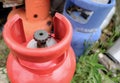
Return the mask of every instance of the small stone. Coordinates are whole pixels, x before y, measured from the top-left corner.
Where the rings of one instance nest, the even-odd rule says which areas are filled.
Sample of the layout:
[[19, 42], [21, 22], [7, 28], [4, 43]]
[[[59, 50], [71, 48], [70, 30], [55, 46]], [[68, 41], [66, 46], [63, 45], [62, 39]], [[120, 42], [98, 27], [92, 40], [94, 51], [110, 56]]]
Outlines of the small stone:
[[9, 83], [7, 77], [7, 75], [5, 74], [0, 74], [0, 83]]
[[7, 71], [5, 67], [3, 70], [4, 73], [7, 73]]
[[0, 83], [9, 83], [8, 80], [6, 73], [7, 73], [6, 68], [0, 68]]

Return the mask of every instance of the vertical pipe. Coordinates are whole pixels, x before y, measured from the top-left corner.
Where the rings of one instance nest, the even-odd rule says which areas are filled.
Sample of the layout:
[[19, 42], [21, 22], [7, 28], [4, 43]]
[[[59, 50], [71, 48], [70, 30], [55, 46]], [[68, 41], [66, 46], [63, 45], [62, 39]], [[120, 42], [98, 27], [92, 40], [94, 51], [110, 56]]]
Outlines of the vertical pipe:
[[26, 10], [26, 14], [27, 20], [32, 21], [37, 21], [45, 19], [48, 15], [49, 17], [50, 4], [50, 0], [25, 0], [25, 4], [26, 8], [25, 6]]

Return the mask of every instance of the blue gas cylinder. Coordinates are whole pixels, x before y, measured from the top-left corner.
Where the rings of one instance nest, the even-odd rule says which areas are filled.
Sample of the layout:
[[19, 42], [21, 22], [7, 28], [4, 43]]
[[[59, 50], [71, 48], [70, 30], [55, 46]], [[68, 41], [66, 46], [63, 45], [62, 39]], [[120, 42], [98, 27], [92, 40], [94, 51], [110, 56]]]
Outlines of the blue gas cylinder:
[[104, 21], [106, 17], [114, 6], [115, 6], [115, 0], [106, 0], [106, 2], [102, 3], [96, 2], [101, 0], [66, 0], [66, 2], [64, 8], [63, 14], [68, 18], [71, 23], [73, 27], [73, 31], [72, 44], [71, 44], [75, 52], [76, 56], [78, 56], [82, 55], [86, 48], [94, 43], [99, 39], [101, 34], [101, 30], [100, 27], [103, 22]]

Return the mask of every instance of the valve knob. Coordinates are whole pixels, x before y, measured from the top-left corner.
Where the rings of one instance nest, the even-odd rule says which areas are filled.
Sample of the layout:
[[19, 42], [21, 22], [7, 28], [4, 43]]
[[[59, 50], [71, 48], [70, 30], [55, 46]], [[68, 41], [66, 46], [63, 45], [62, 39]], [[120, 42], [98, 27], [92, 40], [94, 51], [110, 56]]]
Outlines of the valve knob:
[[39, 30], [34, 33], [34, 38], [36, 42], [37, 40], [37, 46], [38, 48], [43, 47], [47, 46], [46, 45], [46, 42], [49, 37], [49, 34], [44, 30]]

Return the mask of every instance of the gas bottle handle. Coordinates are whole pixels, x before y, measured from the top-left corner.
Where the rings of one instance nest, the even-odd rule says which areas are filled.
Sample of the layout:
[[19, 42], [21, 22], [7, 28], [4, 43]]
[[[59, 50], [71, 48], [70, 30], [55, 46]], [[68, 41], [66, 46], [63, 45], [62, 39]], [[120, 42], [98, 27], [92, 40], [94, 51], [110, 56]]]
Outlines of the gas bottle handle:
[[[101, 4], [94, 2], [91, 0], [71, 0], [71, 2], [72, 2], [78, 6], [79, 6], [92, 11], [94, 12], [98, 10], [98, 9], [101, 10], [99, 9], [103, 10], [103, 8], [108, 8], [114, 6], [116, 2], [115, 0], [109, 0], [111, 1], [107, 3], [109, 4]], [[70, 0], [68, 0], [68, 1], [69, 1]], [[86, 5], [85, 6], [85, 4], [86, 4]]]
[[[12, 19], [8, 20], [4, 27], [5, 27], [5, 31], [4, 29], [3, 34], [5, 34], [10, 33], [12, 34], [7, 36], [8, 38], [8, 36], [13, 38], [16, 42], [21, 43], [22, 43], [26, 42], [25, 33], [23, 27], [22, 19], [21, 19], [19, 15], [16, 14]], [[3, 35], [5, 40], [8, 41], [6, 37], [6, 35]], [[15, 31], [13, 32], [11, 33], [11, 31]], [[11, 27], [13, 28], [8, 28]], [[11, 41], [10, 39], [9, 41]]]

